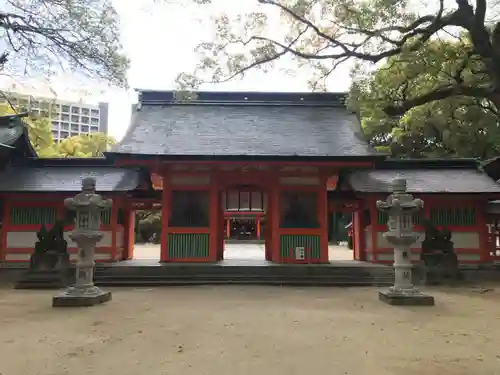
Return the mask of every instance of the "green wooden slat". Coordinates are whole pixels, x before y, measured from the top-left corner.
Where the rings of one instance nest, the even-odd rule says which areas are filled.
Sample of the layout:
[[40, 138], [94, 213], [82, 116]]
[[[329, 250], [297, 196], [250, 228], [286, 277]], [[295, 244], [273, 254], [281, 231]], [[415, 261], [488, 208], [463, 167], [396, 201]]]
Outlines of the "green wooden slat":
[[296, 247], [304, 247], [310, 250], [311, 258], [315, 260], [320, 259], [320, 235], [280, 235], [280, 258], [289, 258], [295, 256], [291, 253], [290, 249], [294, 249]]
[[103, 211], [101, 211], [101, 224], [108, 225], [112, 224], [111, 223], [111, 208], [110, 208]]
[[[388, 221], [388, 213], [377, 210], [377, 223], [380, 225], [386, 225]], [[413, 223], [416, 225], [420, 225], [422, 221], [423, 217], [423, 214], [424, 213], [420, 212], [413, 215]]]
[[25, 206], [15, 207], [15, 206], [10, 208], [10, 224], [15, 225], [23, 225], [54, 224], [56, 220], [57, 215], [55, 207], [45, 206]]
[[168, 254], [169, 258], [182, 258], [186, 259], [193, 258], [207, 258], [209, 255], [209, 234], [169, 234], [168, 239]]
[[459, 227], [468, 226], [472, 226], [476, 225], [476, 212], [474, 207], [450, 207], [444, 208], [440, 207], [430, 208], [430, 220], [434, 225], [441, 226], [454, 226]]

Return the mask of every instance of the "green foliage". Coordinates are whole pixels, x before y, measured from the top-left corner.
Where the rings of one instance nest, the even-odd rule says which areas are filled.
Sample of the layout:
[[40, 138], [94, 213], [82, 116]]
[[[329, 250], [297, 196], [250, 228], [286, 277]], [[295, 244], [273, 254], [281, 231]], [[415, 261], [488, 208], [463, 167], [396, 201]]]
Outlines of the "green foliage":
[[[421, 77], [414, 76], [419, 83], [406, 88], [407, 98], [401, 95], [392, 102], [388, 98], [381, 110], [392, 115], [402, 116], [411, 109], [448, 98], [472, 98], [459, 103], [454, 101], [420, 109], [420, 117], [430, 110], [459, 117], [458, 129], [449, 129], [466, 134], [465, 124], [470, 123], [475, 110], [463, 109], [471, 105], [478, 108], [478, 104], [498, 110], [500, 105], [500, 22], [487, 17], [494, 15], [496, 3], [483, 0], [475, 2], [464, 0], [427, 2], [424, 6], [421, 2], [406, 0], [259, 0], [260, 5], [253, 12], [232, 18], [226, 14], [220, 15], [214, 22], [214, 35], [198, 46], [200, 61], [194, 72], [180, 74], [177, 80], [181, 90], [193, 90], [205, 82], [224, 82], [253, 69], [271, 70], [285, 55], [295, 61], [298, 69], [309, 75], [311, 89], [326, 90], [327, 81], [338, 65], [350, 60], [355, 60], [353, 75], [359, 81], [377, 64], [407, 61], [407, 58], [421, 59], [410, 67], [400, 64], [398, 68], [390, 67], [391, 72], [399, 74], [397, 82], [401, 83], [404, 72], [419, 73]], [[455, 48], [445, 41], [457, 36], [458, 31], [464, 36], [460, 42], [464, 49]], [[415, 153], [426, 153], [422, 148], [428, 141], [413, 138]], [[391, 138], [401, 138], [408, 132], [396, 129]], [[449, 153], [446, 139], [438, 152]], [[467, 69], [460, 66], [466, 55], [468, 59]], [[489, 129], [480, 135], [495, 136]], [[388, 148], [387, 141], [381, 141], [379, 147]], [[370, 128], [382, 128], [382, 124], [370, 124]], [[278, 22], [273, 15], [273, 11], [281, 16]], [[453, 148], [463, 142], [455, 139]], [[382, 118], [378, 114], [369, 117], [376, 119]], [[431, 57], [438, 55], [438, 59], [432, 62]], [[404, 118], [401, 122], [407, 125], [408, 119]], [[454, 135], [445, 133], [444, 138]], [[385, 78], [389, 82], [388, 73]]]
[[430, 41], [417, 51], [405, 52], [389, 59], [387, 63], [364, 79], [356, 81], [351, 90], [349, 105], [360, 113], [363, 129], [373, 145], [380, 151], [390, 152], [393, 156], [408, 157], [438, 157], [447, 156], [487, 158], [498, 154], [500, 150], [500, 129], [497, 110], [486, 100], [469, 96], [452, 96], [439, 100], [431, 101], [410, 109], [402, 116], [389, 117], [384, 109], [396, 103], [403, 103], [414, 98], [418, 98], [441, 87], [451, 87], [459, 76], [463, 83], [469, 86], [486, 87], [491, 84], [489, 76], [485, 74], [482, 61], [471, 55], [472, 46], [465, 38], [459, 41]]
[[119, 37], [119, 18], [110, 0], [79, 0], [65, 1], [43, 0], [8, 0], [2, 7], [0, 14], [0, 27], [5, 50], [0, 51], [0, 66], [9, 72], [23, 74], [36, 72], [51, 73], [60, 69], [76, 71], [106, 80], [113, 84], [120, 86], [127, 86], [126, 73], [130, 62], [123, 53]]
[[147, 242], [152, 238], [154, 243], [160, 243], [162, 230], [161, 225], [161, 211], [157, 210], [141, 210], [136, 212], [136, 243], [141, 242]]
[[103, 156], [103, 153], [108, 150], [110, 146], [117, 142], [113, 138], [102, 133], [91, 133], [93, 134], [75, 136], [67, 138], [54, 146], [57, 154], [62, 157], [98, 157]]

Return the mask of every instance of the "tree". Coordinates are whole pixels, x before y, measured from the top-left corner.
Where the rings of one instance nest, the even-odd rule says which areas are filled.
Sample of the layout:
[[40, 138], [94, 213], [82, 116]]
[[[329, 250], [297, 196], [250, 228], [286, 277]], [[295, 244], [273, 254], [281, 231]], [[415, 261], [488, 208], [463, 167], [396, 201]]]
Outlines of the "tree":
[[459, 41], [429, 41], [418, 51], [407, 51], [388, 59], [387, 63], [364, 79], [355, 82], [351, 90], [349, 104], [352, 109], [359, 112], [364, 132], [372, 144], [381, 151], [390, 152], [393, 156], [420, 157], [437, 157], [450, 156], [488, 158], [498, 154], [500, 150], [500, 134], [499, 113], [488, 101], [481, 98], [465, 96], [453, 96], [437, 101], [433, 101], [410, 109], [401, 117], [388, 116], [383, 109], [398, 101], [410, 97], [417, 97], [436, 88], [452, 84], [455, 79], [454, 73], [460, 70], [463, 81], [472, 86], [486, 84], [490, 77], [477, 71], [481, 66], [477, 60], [470, 58], [471, 42], [463, 36]]
[[[424, 50], [427, 42], [445, 38], [452, 38], [462, 33], [471, 41], [466, 55], [477, 67], [477, 73], [489, 78], [470, 82], [463, 77], [462, 66], [458, 65], [451, 78], [440, 86], [427, 87], [416, 94], [397, 98], [383, 109], [392, 116], [401, 116], [411, 109], [429, 103], [453, 97], [464, 97], [482, 99], [497, 110], [500, 106], [500, 22], [487, 19], [487, 10], [493, 11], [494, 5], [486, 0], [455, 0], [445, 4], [444, 0], [436, 0], [425, 6], [420, 2], [389, 0], [257, 0], [263, 10], [238, 17], [233, 21], [226, 14], [216, 19], [216, 34], [212, 41], [202, 43], [197, 47], [203, 56], [195, 74], [182, 73], [178, 78], [181, 90], [188, 90], [206, 81], [219, 82], [231, 79], [255, 68], [267, 69], [284, 56], [291, 56], [301, 65], [311, 66], [314, 72], [310, 83], [313, 88], [320, 89], [338, 65], [353, 58], [362, 66], [383, 63], [389, 58]], [[268, 28], [268, 19], [263, 7], [280, 12], [288, 31], [280, 38], [280, 32]]]
[[118, 16], [112, 5], [111, 0], [74, 0], [70, 1], [52, 0], [5, 0], [0, 13], [0, 27], [2, 34], [4, 51], [0, 50], [0, 70], [24, 74], [39, 71], [51, 73], [58, 69], [72, 69], [99, 78], [104, 79], [115, 85], [126, 86], [126, 71], [130, 63], [123, 53], [119, 38]]
[[102, 154], [110, 148], [108, 147], [116, 143], [114, 138], [103, 133], [92, 133], [94, 134], [74, 136], [67, 138], [53, 146], [59, 157], [99, 157], [104, 155]]

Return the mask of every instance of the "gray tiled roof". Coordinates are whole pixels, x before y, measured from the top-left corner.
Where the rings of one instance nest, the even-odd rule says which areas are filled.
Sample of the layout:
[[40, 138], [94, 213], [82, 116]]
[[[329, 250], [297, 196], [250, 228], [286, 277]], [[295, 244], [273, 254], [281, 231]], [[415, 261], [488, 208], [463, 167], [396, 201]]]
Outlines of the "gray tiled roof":
[[414, 193], [500, 193], [500, 185], [484, 173], [474, 169], [466, 169], [458, 168], [456, 169], [426, 169], [404, 170], [380, 170], [360, 171], [352, 173], [348, 178], [349, 183], [353, 190], [360, 192], [391, 192], [391, 183], [394, 178], [403, 178], [407, 180], [408, 191]]
[[0, 192], [48, 192], [79, 191], [81, 188], [81, 179], [85, 177], [95, 177], [97, 184], [97, 191], [103, 192], [120, 191], [129, 191], [134, 189], [139, 185], [140, 179], [138, 171], [112, 167], [52, 167], [48, 166], [39, 168], [21, 167], [17, 167], [8, 169], [0, 173]]
[[1, 126], [0, 127], [0, 143], [10, 146], [14, 144], [24, 132], [22, 126], [5, 127]]
[[203, 155], [222, 156], [298, 156], [349, 157], [379, 155], [357, 136], [359, 129], [359, 123], [356, 117], [344, 108], [332, 107], [262, 105], [185, 105], [145, 105], [133, 115], [131, 127], [122, 141], [111, 150], [112, 153], [155, 155], [180, 155], [199, 156]]

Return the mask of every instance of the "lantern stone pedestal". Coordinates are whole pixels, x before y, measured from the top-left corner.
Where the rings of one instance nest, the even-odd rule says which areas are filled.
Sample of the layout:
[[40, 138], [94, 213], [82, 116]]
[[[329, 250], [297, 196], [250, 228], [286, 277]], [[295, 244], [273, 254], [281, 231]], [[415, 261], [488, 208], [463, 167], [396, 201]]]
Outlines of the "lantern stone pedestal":
[[109, 301], [112, 297], [111, 292], [102, 290], [94, 285], [93, 281], [95, 264], [94, 259], [95, 246], [102, 239], [103, 235], [100, 231], [100, 218], [101, 212], [111, 206], [112, 202], [95, 193], [95, 187], [96, 181], [92, 178], [85, 178], [82, 182], [82, 192], [78, 194], [73, 198], [69, 198], [65, 200], [65, 206], [70, 209], [76, 212], [75, 230], [70, 234], [70, 238], [76, 243], [79, 249], [78, 258], [76, 265], [76, 283], [54, 297], [52, 301], [53, 307], [75, 307], [92, 306]]
[[412, 195], [406, 192], [406, 180], [402, 179], [395, 179], [392, 183], [392, 187], [393, 193], [388, 197], [386, 201], [377, 201], [377, 209], [388, 214], [388, 231], [383, 235], [394, 248], [394, 257], [395, 283], [388, 291], [379, 291], [379, 300], [390, 305], [421, 306], [431, 306], [435, 304], [434, 297], [421, 292], [413, 285], [411, 276], [412, 268], [410, 246], [418, 240], [418, 234], [413, 232], [413, 214], [417, 212], [423, 208], [423, 201], [419, 199], [414, 199]]

